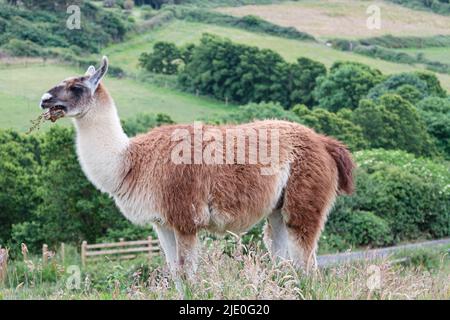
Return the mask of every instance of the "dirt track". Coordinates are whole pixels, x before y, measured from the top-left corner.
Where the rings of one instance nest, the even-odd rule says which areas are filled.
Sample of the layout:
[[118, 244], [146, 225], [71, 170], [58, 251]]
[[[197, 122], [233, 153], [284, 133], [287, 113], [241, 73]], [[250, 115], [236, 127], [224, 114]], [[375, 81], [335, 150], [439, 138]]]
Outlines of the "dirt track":
[[450, 244], [450, 238], [444, 238], [446, 239], [435, 240], [418, 243], [415, 243], [402, 245], [384, 248], [361, 251], [349, 252], [337, 254], [330, 254], [318, 256], [318, 263], [319, 267], [326, 267], [334, 264], [367, 259], [371, 260], [385, 258], [397, 252], [400, 252], [404, 250], [416, 249], [430, 247], [440, 246]]

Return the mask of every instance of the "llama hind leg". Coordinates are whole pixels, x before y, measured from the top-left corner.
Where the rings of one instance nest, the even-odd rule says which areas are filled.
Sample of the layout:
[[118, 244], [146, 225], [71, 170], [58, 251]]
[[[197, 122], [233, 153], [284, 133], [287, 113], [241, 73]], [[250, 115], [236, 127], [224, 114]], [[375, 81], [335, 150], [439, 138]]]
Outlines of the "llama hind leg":
[[270, 253], [272, 259], [280, 258], [285, 260], [289, 260], [288, 243], [288, 235], [286, 225], [282, 215], [281, 210], [275, 210], [268, 216], [264, 231], [264, 242], [266, 247]]
[[335, 185], [332, 180], [327, 183], [304, 186], [298, 184], [299, 179], [287, 187], [286, 196], [286, 200], [283, 207], [286, 218], [286, 224], [288, 236], [288, 249], [290, 258], [297, 267], [303, 267], [308, 273], [312, 267], [317, 267], [316, 262], [316, 251], [319, 238], [327, 218], [328, 213], [334, 202], [336, 195], [336, 190]]
[[[286, 223], [288, 238], [288, 249], [290, 258], [294, 263], [298, 267], [304, 268], [308, 273], [312, 268], [316, 269], [317, 265], [316, 252], [319, 238], [324, 226], [328, 212], [334, 200], [334, 196], [333, 194], [324, 202], [316, 199], [304, 205], [297, 205], [294, 212], [289, 215], [287, 225]], [[316, 206], [321, 203], [323, 205]], [[315, 205], [311, 203], [316, 202]]]
[[312, 234], [306, 234], [302, 228], [298, 228], [288, 227], [288, 246], [289, 256], [292, 261], [296, 267], [304, 269], [307, 273], [316, 267], [316, 255], [317, 243], [318, 235]]

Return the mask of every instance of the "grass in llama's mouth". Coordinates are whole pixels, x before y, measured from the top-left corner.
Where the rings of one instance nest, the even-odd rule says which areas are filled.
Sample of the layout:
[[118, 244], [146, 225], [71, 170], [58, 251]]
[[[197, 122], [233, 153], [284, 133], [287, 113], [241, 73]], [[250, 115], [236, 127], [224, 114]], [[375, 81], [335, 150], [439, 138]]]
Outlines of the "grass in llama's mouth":
[[60, 105], [56, 105], [56, 106], [51, 107], [44, 113], [43, 114], [44, 119], [47, 120], [54, 122], [60, 118], [64, 117], [66, 108], [65, 107]]
[[43, 113], [39, 115], [36, 119], [32, 120], [30, 120], [31, 126], [25, 134], [29, 134], [35, 130], [39, 130], [42, 123], [48, 120], [54, 122], [60, 118], [64, 117], [66, 108], [62, 106], [57, 105], [49, 108]]

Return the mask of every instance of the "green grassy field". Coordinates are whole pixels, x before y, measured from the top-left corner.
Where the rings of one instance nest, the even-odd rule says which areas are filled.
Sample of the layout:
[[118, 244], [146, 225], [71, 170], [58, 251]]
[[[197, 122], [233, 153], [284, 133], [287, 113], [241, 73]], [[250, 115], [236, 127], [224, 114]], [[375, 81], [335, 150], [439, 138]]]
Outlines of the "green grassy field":
[[443, 47], [437, 47], [435, 48], [411, 49], [397, 49], [397, 51], [404, 52], [411, 55], [415, 55], [419, 53], [423, 54], [425, 58], [433, 61], [437, 61], [442, 63], [446, 63], [450, 64], [450, 48]]
[[[82, 74], [82, 71], [75, 68], [61, 65], [52, 65], [32, 64], [25, 67], [12, 66], [6, 68], [0, 64], [0, 122], [0, 128], [12, 128], [24, 131], [30, 126], [29, 121], [37, 117], [40, 113], [38, 106], [39, 100], [43, 93], [67, 77]], [[140, 112], [151, 113], [168, 113], [176, 122], [187, 122], [224, 112], [234, 107], [217, 101], [163, 88], [129, 79], [115, 79], [110, 77], [105, 80], [107, 87], [115, 100], [121, 118], [125, 119]], [[67, 124], [69, 120], [62, 118], [61, 123]]]
[[[157, 41], [168, 41], [173, 42], [179, 45], [198, 42], [202, 34], [206, 32], [228, 38], [239, 43], [272, 49], [278, 52], [288, 61], [294, 61], [299, 57], [304, 56], [322, 62], [328, 67], [334, 62], [340, 60], [347, 60], [360, 62], [378, 69], [387, 74], [412, 71], [415, 70], [423, 70], [422, 66], [414, 66], [403, 64], [399, 64], [371, 58], [349, 52], [345, 52], [332, 49], [321, 43], [307, 42], [287, 39], [244, 31], [239, 29], [223, 27], [207, 24], [197, 23], [175, 20], [165, 26], [134, 37], [123, 43], [110, 46], [103, 51], [108, 55], [112, 64], [121, 67], [130, 72], [135, 73], [139, 71], [138, 64], [138, 60], [141, 53], [151, 51], [153, 44]], [[438, 74], [443, 86], [450, 91], [450, 75], [442, 74]]]
[[[303, 0], [293, 2], [293, 1], [270, 5], [252, 5], [233, 7], [219, 8], [218, 11], [238, 16], [255, 15], [281, 26], [294, 27], [301, 31], [309, 33], [319, 38], [355, 38], [379, 36], [385, 34], [390, 34], [402, 36], [428, 36], [440, 34], [450, 34], [450, 18], [439, 14], [411, 9], [385, 1], [337, 0]], [[369, 15], [366, 10], [372, 5], [376, 5], [380, 10], [381, 25], [379, 29], [375, 28], [371, 29], [367, 28], [366, 22]]]

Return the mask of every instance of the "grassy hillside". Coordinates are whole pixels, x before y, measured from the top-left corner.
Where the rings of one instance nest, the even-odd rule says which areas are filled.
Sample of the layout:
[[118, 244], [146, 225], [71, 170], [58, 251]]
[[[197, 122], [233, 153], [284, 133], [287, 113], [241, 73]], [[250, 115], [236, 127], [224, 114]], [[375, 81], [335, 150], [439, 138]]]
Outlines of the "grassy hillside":
[[[450, 34], [450, 18], [429, 12], [415, 10], [391, 3], [382, 1], [333, 0], [326, 1], [306, 0], [302, 1], [271, 5], [254, 5], [235, 7], [219, 8], [220, 12], [232, 14], [237, 16], [256, 15], [273, 23], [285, 26], [294, 27], [302, 31], [307, 32], [317, 37], [328, 37], [353, 38], [378, 36], [384, 34], [389, 34], [405, 36], [411, 35], [418, 36], [427, 36], [439, 34]], [[381, 10], [381, 29], [370, 30], [366, 26], [366, 20], [369, 15], [366, 12], [368, 6], [373, 4], [379, 6]]]
[[[0, 64], [0, 115], [0, 128], [12, 128], [22, 130], [29, 128], [29, 120], [36, 118], [40, 112], [38, 106], [39, 100], [43, 93], [62, 80], [73, 75], [82, 74], [82, 71], [72, 67], [50, 64], [51, 65], [32, 64], [27, 67], [19, 66], [6, 67]], [[125, 119], [140, 112], [168, 113], [176, 122], [187, 122], [217, 113], [221, 113], [232, 107], [210, 99], [197, 97], [148, 84], [143, 84], [131, 79], [124, 79], [120, 80], [109, 77], [105, 82], [117, 104], [120, 116]], [[60, 123], [68, 123], [68, 119], [63, 119]]]
[[[305, 56], [324, 63], [328, 67], [337, 60], [346, 60], [357, 61], [379, 69], [387, 74], [423, 69], [423, 66], [393, 63], [356, 54], [332, 49], [321, 43], [293, 40], [251, 32], [229, 27], [224, 27], [208, 24], [175, 20], [167, 24], [139, 35], [132, 36], [123, 42], [112, 45], [102, 50], [102, 54], [108, 55], [112, 66], [121, 67], [129, 73], [139, 73], [138, 60], [141, 53], [150, 51], [154, 43], [161, 40], [174, 42], [178, 45], [197, 42], [202, 34], [206, 32], [229, 38], [236, 42], [276, 50], [288, 61], [295, 61], [298, 57]], [[0, 119], [0, 127], [24, 130], [29, 127], [29, 121], [39, 113], [37, 106], [38, 101], [43, 92], [65, 77], [83, 72], [74, 68], [65, 66], [32, 64], [26, 68], [20, 67], [6, 67], [0, 63], [0, 97], [3, 103], [0, 104], [0, 113], [9, 115]], [[202, 98], [130, 79], [121, 80], [109, 78], [107, 83], [118, 105], [120, 114], [124, 119], [140, 112], [163, 112], [169, 114], [177, 122], [189, 121], [225, 111], [231, 107], [210, 99]], [[334, 1], [326, 6], [323, 1], [303, 1], [267, 6], [248, 6], [228, 8], [219, 10], [239, 15], [257, 14], [273, 22], [278, 19], [289, 23], [289, 16], [311, 10], [321, 15], [315, 17], [316, 24], [308, 22], [308, 15], [303, 19], [295, 19], [300, 23], [319, 28], [324, 33], [314, 33], [314, 29], [308, 30], [299, 25], [300, 29], [321, 36], [339, 37], [346, 36], [338, 29], [332, 28], [340, 23], [337, 19], [346, 19], [345, 13], [351, 16], [347, 20], [355, 22], [353, 18], [355, 14], [366, 16], [365, 11], [367, 3], [359, 1], [351, 1], [346, 5], [341, 1]], [[378, 3], [384, 8], [383, 19], [397, 19], [399, 23], [405, 26], [405, 30], [399, 30], [400, 35], [410, 34], [407, 26], [413, 22], [415, 26], [426, 22], [427, 26], [420, 26], [421, 31], [413, 30], [415, 35], [428, 35], [436, 32], [450, 33], [450, 19], [427, 12], [416, 11], [388, 3]], [[426, 58], [437, 61], [448, 62], [448, 48], [432, 48], [434, 49], [404, 50], [411, 53], [423, 52]], [[450, 75], [438, 74], [443, 86], [450, 91]], [[384, 24], [382, 31], [396, 31], [388, 28], [390, 24]], [[349, 30], [358, 29], [370, 30], [354, 26], [347, 26]], [[89, 57], [98, 61], [100, 54]], [[360, 36], [371, 36], [375, 34], [365, 33]], [[357, 11], [349, 11], [348, 6], [353, 8]], [[413, 19], [419, 19], [417, 25]]]
[[[403, 64], [399, 64], [371, 58], [349, 52], [345, 52], [332, 49], [323, 44], [319, 43], [286, 39], [249, 32], [234, 28], [221, 27], [213, 25], [176, 20], [158, 29], [136, 36], [125, 42], [108, 47], [103, 51], [109, 56], [112, 65], [118, 66], [132, 72], [138, 72], [138, 59], [141, 53], [151, 51], [153, 44], [157, 41], [170, 41], [180, 45], [188, 43], [197, 42], [200, 38], [202, 34], [206, 32], [229, 38], [234, 41], [245, 44], [257, 46], [263, 48], [269, 48], [279, 52], [287, 61], [294, 61], [299, 57], [304, 56], [321, 62], [328, 66], [338, 60], [348, 60], [361, 62], [379, 69], [384, 73], [388, 74], [422, 69], [421, 66], [414, 66]], [[445, 89], [450, 90], [450, 75], [438, 74], [439, 77]]]
[[408, 54], [415, 55], [422, 53], [426, 59], [434, 61], [438, 61], [442, 63], [450, 63], [450, 48], [444, 47], [442, 48], [433, 48], [411, 49], [399, 49], [396, 51], [404, 52]]

